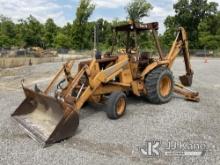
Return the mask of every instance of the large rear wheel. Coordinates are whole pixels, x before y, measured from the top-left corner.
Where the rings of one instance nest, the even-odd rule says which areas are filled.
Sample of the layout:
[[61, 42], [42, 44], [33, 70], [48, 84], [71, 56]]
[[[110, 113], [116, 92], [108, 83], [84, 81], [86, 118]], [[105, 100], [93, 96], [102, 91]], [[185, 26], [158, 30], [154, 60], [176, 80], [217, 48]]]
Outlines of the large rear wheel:
[[172, 72], [167, 67], [163, 67], [163, 66], [155, 69], [148, 74], [145, 79], [145, 87], [147, 91], [147, 99], [152, 103], [157, 104], [161, 104], [169, 102], [172, 98], [174, 85], [174, 80]]

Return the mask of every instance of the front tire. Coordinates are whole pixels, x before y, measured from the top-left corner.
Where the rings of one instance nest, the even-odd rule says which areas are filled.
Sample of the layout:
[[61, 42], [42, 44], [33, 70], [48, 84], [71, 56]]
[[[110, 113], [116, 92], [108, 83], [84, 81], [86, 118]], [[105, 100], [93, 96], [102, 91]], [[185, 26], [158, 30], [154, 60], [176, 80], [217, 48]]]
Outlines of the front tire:
[[145, 79], [145, 88], [147, 91], [147, 96], [146, 96], [149, 101], [154, 104], [161, 104], [169, 102], [172, 98], [174, 85], [174, 80], [172, 72], [166, 67], [165, 67], [162, 66], [155, 69], [148, 74]]
[[108, 96], [107, 103], [107, 107], [106, 111], [107, 115], [110, 119], [117, 119], [121, 118], [124, 114], [126, 110], [126, 95], [122, 92], [114, 92]]

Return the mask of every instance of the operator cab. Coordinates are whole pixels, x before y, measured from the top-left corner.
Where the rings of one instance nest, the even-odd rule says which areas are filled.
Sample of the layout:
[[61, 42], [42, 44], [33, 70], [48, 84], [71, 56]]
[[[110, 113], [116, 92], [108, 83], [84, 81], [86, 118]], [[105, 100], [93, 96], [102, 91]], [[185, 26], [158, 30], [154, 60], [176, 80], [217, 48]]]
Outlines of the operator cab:
[[[96, 60], [99, 64], [100, 69], [105, 69], [116, 63], [119, 54], [120, 55], [128, 55], [132, 71], [133, 78], [135, 79], [139, 78], [139, 76], [146, 67], [152, 63], [157, 59], [151, 57], [152, 52], [146, 51], [140, 51], [140, 47], [138, 41], [140, 35], [146, 35], [145, 37], [149, 37], [148, 36], [147, 32], [151, 32], [155, 41], [155, 44], [159, 54], [161, 61], [163, 58], [163, 54], [159, 43], [158, 34], [159, 25], [158, 22], [148, 23], [142, 24], [144, 23], [135, 23], [129, 22], [129, 23], [113, 27], [112, 44], [111, 51], [104, 54], [102, 54], [97, 49], [95, 55]], [[81, 69], [86, 63], [87, 65], [92, 61], [85, 61], [80, 63], [80, 65], [79, 69]]]
[[128, 22], [130, 23], [118, 26], [117, 26], [113, 28], [114, 35], [113, 36], [113, 42], [111, 52], [111, 56], [114, 52], [115, 48], [119, 45], [119, 47], [125, 47], [119, 51], [119, 54], [127, 54], [129, 57], [132, 66], [130, 67], [135, 68], [137, 68], [133, 70], [133, 78], [137, 77], [138, 79], [137, 75], [143, 71], [147, 66], [155, 61], [155, 58], [152, 58], [151, 55], [152, 53], [148, 51], [140, 51], [140, 47], [138, 42], [140, 35], [147, 35], [146, 31], [147, 32], [151, 32], [155, 41], [155, 44], [159, 54], [159, 58], [163, 60], [163, 54], [160, 45], [158, 37], [159, 22], [145, 23], [146, 24], [140, 23], [136, 23]]

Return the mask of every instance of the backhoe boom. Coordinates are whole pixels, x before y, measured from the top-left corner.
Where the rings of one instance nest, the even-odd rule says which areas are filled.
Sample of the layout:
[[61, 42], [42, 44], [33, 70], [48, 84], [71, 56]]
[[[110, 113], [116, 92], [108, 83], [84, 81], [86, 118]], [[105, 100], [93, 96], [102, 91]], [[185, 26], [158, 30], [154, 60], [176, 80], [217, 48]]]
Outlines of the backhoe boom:
[[173, 43], [170, 51], [166, 57], [167, 60], [169, 61], [168, 68], [172, 68], [174, 62], [177, 56], [181, 51], [183, 52], [185, 67], [186, 71], [186, 75], [180, 76], [180, 80], [183, 85], [187, 86], [191, 86], [193, 77], [193, 72], [191, 67], [189, 51], [188, 44], [187, 36], [184, 28], [182, 27], [181, 26], [178, 30], [178, 32], [175, 41]]

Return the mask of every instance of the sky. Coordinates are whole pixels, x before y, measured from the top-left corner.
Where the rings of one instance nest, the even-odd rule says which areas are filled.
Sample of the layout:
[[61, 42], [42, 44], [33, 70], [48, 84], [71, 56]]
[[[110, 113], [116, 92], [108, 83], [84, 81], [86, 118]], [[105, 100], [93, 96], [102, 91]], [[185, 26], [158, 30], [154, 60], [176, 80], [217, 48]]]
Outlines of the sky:
[[[64, 26], [68, 22], [72, 22], [74, 19], [76, 10], [79, 5], [79, 0], [0, 0], [0, 14], [11, 18], [13, 21], [17, 21], [22, 18], [26, 18], [30, 15], [32, 15], [36, 18], [43, 23], [49, 18], [53, 18], [57, 25]], [[126, 19], [125, 7], [129, 2], [131, 0], [92, 0], [95, 5], [96, 3], [96, 9], [92, 15], [90, 19], [92, 21], [96, 20], [100, 18], [103, 18], [110, 21], [117, 18], [117, 19], [122, 20]], [[165, 31], [164, 22], [165, 18], [169, 15], [174, 15], [173, 4], [178, 0], [148, 0], [152, 5], [154, 7], [149, 16], [143, 19], [144, 22], [153, 22], [157, 21], [160, 25], [160, 33], [163, 33]], [[211, 1], [218, 2], [220, 5], [220, 0], [208, 0]]]

